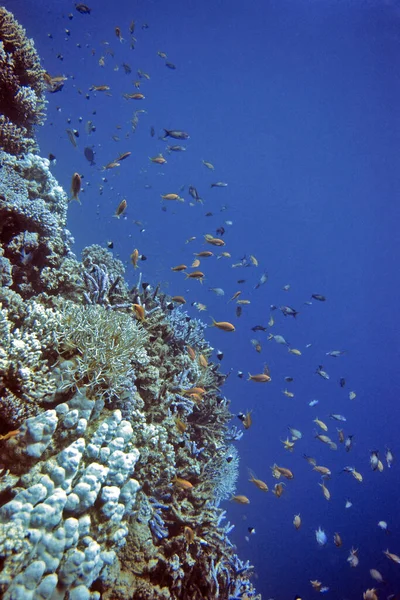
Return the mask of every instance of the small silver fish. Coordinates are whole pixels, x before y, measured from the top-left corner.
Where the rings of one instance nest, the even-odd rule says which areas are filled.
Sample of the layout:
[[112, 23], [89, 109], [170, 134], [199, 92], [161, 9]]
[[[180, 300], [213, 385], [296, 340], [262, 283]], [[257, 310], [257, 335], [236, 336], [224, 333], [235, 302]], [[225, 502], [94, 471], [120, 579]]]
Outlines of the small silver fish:
[[209, 291], [211, 291], [215, 293], [215, 294], [219, 296], [223, 296], [225, 293], [223, 289], [221, 288], [209, 288]]
[[319, 365], [317, 371], [316, 369], [316, 373], [320, 375], [320, 376], [326, 380], [329, 380], [329, 374], [325, 371], [323, 370], [323, 366], [321, 365]]
[[342, 415], [338, 414], [331, 414], [329, 415], [331, 419], [338, 421], [346, 422], [347, 418]]

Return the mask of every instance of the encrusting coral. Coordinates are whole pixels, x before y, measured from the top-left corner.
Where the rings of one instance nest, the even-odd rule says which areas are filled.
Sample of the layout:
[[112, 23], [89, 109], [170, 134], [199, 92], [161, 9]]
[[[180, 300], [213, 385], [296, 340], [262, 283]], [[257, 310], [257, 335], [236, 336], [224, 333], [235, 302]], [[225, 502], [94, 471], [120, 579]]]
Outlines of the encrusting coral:
[[[218, 504], [234, 493], [238, 472], [238, 452], [232, 444], [243, 434], [230, 424], [229, 402], [220, 392], [226, 377], [210, 359], [212, 349], [204, 338], [205, 325], [172, 304], [169, 297], [139, 280], [131, 290], [125, 282], [123, 264], [98, 245], [84, 249], [82, 263], [71, 252], [72, 237], [66, 229], [67, 197], [49, 171], [49, 162], [31, 153], [19, 159], [2, 151], [3, 177], [0, 186], [0, 539], [0, 596], [5, 600], [17, 598], [59, 600], [204, 600], [259, 599], [250, 581], [253, 566], [239, 559], [228, 536], [233, 527]], [[4, 33], [4, 24], [12, 24], [17, 35], [23, 35], [9, 14], [1, 8], [3, 51], [20, 39]], [[40, 96], [39, 70], [33, 58], [25, 79]]]
[[35, 125], [43, 123], [45, 115], [45, 103], [44, 94], [46, 87], [44, 77], [44, 71], [41, 67], [39, 58], [34, 46], [33, 41], [27, 38], [25, 31], [18, 23], [12, 14], [3, 7], [0, 7], [0, 146], [6, 151], [12, 154], [19, 154], [34, 150], [36, 146], [33, 134]]

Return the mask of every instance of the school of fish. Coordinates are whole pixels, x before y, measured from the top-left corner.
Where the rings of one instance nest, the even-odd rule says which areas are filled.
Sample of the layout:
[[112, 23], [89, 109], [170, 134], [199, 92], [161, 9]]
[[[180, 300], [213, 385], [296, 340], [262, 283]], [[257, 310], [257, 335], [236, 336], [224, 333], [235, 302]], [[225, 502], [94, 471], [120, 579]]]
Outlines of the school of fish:
[[[206, 312], [208, 303], [219, 303], [218, 321], [210, 317], [209, 326], [221, 332], [221, 346], [226, 332], [235, 335], [243, 310], [248, 311], [255, 294], [261, 294], [269, 280], [268, 271], [261, 266], [262, 260], [249, 252], [233, 260], [238, 254], [226, 233], [234, 222], [226, 219], [214, 232], [205, 227], [201, 237], [193, 232], [180, 233], [179, 244], [187, 244], [181, 263], [168, 265], [171, 275], [171, 302], [173, 306], [185, 305], [187, 300], [181, 291], [185, 280], [190, 288], [189, 293], [196, 298], [189, 303], [194, 310]], [[233, 495], [231, 501], [248, 507], [254, 494], [271, 492], [278, 499], [296, 485], [296, 475], [291, 468], [291, 458], [295, 452], [300, 452], [315, 474], [315, 490], [310, 490], [311, 496], [319, 494], [326, 502], [336, 502], [329, 488], [333, 478], [352, 476], [355, 485], [363, 484], [363, 472], [367, 466], [377, 474], [393, 467], [394, 457], [390, 448], [372, 449], [361, 466], [351, 460], [354, 434], [347, 424], [347, 417], [339, 413], [326, 413], [322, 407], [309, 422], [315, 433], [308, 437], [290, 424], [277, 440], [287, 452], [286, 464], [278, 464], [271, 458], [269, 480], [264, 481], [249, 468], [250, 492]], [[254, 371], [248, 373], [246, 396], [251, 396], [253, 384], [267, 384], [274, 380], [282, 380], [282, 395], [290, 401], [297, 402], [296, 382], [291, 375], [272, 372], [269, 366], [258, 358], [268, 346], [268, 352], [286, 352], [288, 373], [292, 361], [301, 361], [311, 344], [296, 347], [276, 331], [282, 319], [292, 322], [301, 320], [303, 310], [312, 310], [316, 304], [330, 305], [325, 295], [311, 291], [308, 297], [302, 299], [302, 307], [272, 304], [261, 318], [263, 323], [254, 325], [251, 330], [257, 333], [257, 339], [249, 336], [249, 347], [254, 347]], [[191, 182], [183, 186], [177, 181], [175, 189], [166, 189], [161, 195], [161, 210], [183, 210], [185, 204], [202, 210], [212, 194], [226, 193], [228, 182], [213, 177], [219, 168], [207, 158], [198, 161], [198, 169], [205, 169], [211, 177], [208, 190], [199, 191]], [[124, 152], [110, 152], [108, 162], [97, 168], [95, 147], [88, 145], [83, 149], [90, 167], [96, 168], [99, 179], [98, 190], [101, 196], [112, 179], [112, 174], [123, 168], [123, 163], [132, 161], [131, 139], [147, 110], [134, 110], [128, 130], [118, 124], [113, 140], [117, 143], [124, 139]], [[155, 127], [150, 126], [149, 133], [158, 147], [148, 159], [152, 168], [166, 168], [183, 152], [190, 152], [190, 134], [184, 130], [162, 128], [157, 138]], [[88, 99], [96, 99], [97, 94], [112, 95], [111, 86], [105, 83], [104, 73], [108, 64], [113, 65], [112, 41], [106, 41], [100, 51], [97, 70], [92, 71], [93, 80], [86, 89], [77, 91]], [[322, 547], [332, 542], [337, 549], [345, 545], [349, 554], [341, 560], [355, 570], [362, 559], [362, 549], [355, 548], [340, 532], [326, 533], [321, 524], [314, 531], [315, 543]], [[146, 106], [146, 99], [151, 96], [151, 75], [138, 67], [132, 89], [122, 93], [123, 101]], [[209, 279], [207, 272], [210, 261], [225, 260], [228, 283], [232, 278], [236, 291], [225, 300], [224, 288], [199, 286]], [[341, 359], [347, 352], [342, 349], [325, 349], [320, 354], [322, 364], [315, 364], [314, 376], [342, 389], [349, 387], [344, 376], [336, 382], [330, 378], [328, 361]], [[139, 42], [134, 35], [137, 28], [134, 20], [128, 24], [114, 25], [113, 39], [125, 46], [128, 54]], [[67, 137], [76, 150], [80, 136], [86, 134], [87, 140], [101, 125], [88, 120], [83, 131], [79, 131], [80, 118], [76, 129], [72, 129], [72, 119], [67, 119]], [[370, 575], [375, 587], [368, 582], [363, 596], [364, 600], [377, 600], [386, 582], [380, 572], [371, 565]], [[88, 195], [89, 178], [75, 171], [71, 178], [71, 199], [81, 203], [83, 191]], [[129, 218], [129, 208], [133, 200], [126, 189], [125, 198], [114, 200], [114, 216], [117, 220]], [[68, 83], [68, 77], [46, 73], [45, 80], [50, 93], [61, 91]], [[246, 436], [254, 425], [255, 412], [253, 408], [237, 414]], [[400, 555], [400, 541], [390, 539], [390, 551], [382, 541], [382, 553], [392, 563], [400, 566], [400, 556], [391, 551], [393, 543]], [[305, 526], [296, 506], [293, 491], [293, 536]], [[133, 249], [129, 259], [134, 270], [138, 269], [146, 258], [137, 247]], [[204, 370], [209, 367], [208, 359], [188, 346], [186, 351]], [[309, 580], [310, 590], [326, 594], [330, 588], [317, 579]], [[166, 52], [159, 50], [157, 55], [172, 72], [180, 67], [169, 61]], [[194, 401], [201, 402], [205, 389], [194, 388], [187, 392]], [[134, 304], [131, 309], [140, 322], [147, 317], [142, 306]], [[90, 16], [93, 8], [81, 3], [74, 6], [78, 14]], [[190, 489], [191, 483], [176, 476], [172, 483], [183, 490]], [[194, 531], [186, 525], [184, 534], [188, 544], [193, 542]], [[123, 75], [130, 74], [132, 70], [127, 58], [122, 67]], [[333, 451], [332, 458], [325, 454], [321, 465], [321, 450], [324, 446]], [[181, 434], [186, 430], [187, 424], [177, 418], [176, 425]], [[304, 404], [306, 410], [319, 405], [319, 400], [313, 399]], [[387, 521], [379, 521], [378, 528], [389, 534]], [[293, 292], [290, 283], [280, 287], [290, 297]], [[345, 394], [351, 402], [357, 398], [356, 391], [351, 390]], [[143, 22], [137, 35], [145, 34], [150, 25]], [[224, 357], [224, 352], [218, 349], [215, 354], [220, 362]], [[140, 232], [145, 232], [142, 222], [135, 220]], [[351, 508], [353, 501], [347, 500], [343, 510]], [[237, 279], [237, 268], [246, 275]], [[99, 49], [91, 49], [92, 56], [99, 54]], [[255, 534], [255, 527], [248, 527], [248, 533]], [[112, 250], [114, 242], [109, 240], [106, 245]], [[240, 370], [237, 375], [241, 380], [245, 374]], [[75, 15], [69, 14], [71, 22]], [[120, 69], [116, 63], [113, 70]]]

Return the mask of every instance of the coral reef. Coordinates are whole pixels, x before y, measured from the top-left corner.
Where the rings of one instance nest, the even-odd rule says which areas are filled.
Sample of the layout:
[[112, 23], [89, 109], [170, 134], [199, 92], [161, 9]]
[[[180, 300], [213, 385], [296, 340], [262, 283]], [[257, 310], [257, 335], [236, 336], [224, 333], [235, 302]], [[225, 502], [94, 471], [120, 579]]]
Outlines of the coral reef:
[[[21, 598], [36, 600], [147, 600], [259, 599], [250, 581], [253, 566], [240, 560], [228, 538], [232, 527], [219, 504], [234, 493], [238, 470], [238, 455], [235, 445], [242, 433], [230, 425], [229, 402], [220, 392], [226, 377], [210, 359], [212, 349], [204, 337], [205, 325], [172, 304], [169, 297], [139, 280], [132, 290], [126, 286], [123, 264], [97, 245], [85, 249], [80, 263], [69, 249], [73, 239], [66, 228], [67, 197], [49, 171], [49, 162], [31, 153], [18, 158], [1, 151], [2, 175], [0, 190], [0, 596], [6, 600]], [[0, 9], [1, 54], [13, 52], [13, 68], [18, 64], [20, 83], [31, 86], [40, 99], [40, 69], [35, 58], [23, 44], [23, 33], [6, 11]], [[17, 53], [19, 43], [25, 50]]]
[[1, 249], [0, 264], [3, 283], [26, 298], [42, 293], [57, 296], [61, 294], [68, 295], [73, 299], [81, 298], [83, 286], [81, 279], [81, 268], [70, 249], [70, 245], [73, 240], [69, 231], [65, 228], [68, 202], [65, 192], [58, 184], [50, 172], [48, 160], [29, 153], [22, 160], [0, 151], [0, 162], [2, 166], [2, 176], [0, 180], [0, 237]]
[[12, 154], [19, 154], [31, 151], [37, 147], [34, 138], [34, 126], [43, 122], [45, 114], [45, 104], [44, 93], [46, 89], [43, 70], [32, 40], [28, 39], [24, 30], [17, 22], [12, 14], [3, 7], [0, 7], [0, 146], [6, 151]]

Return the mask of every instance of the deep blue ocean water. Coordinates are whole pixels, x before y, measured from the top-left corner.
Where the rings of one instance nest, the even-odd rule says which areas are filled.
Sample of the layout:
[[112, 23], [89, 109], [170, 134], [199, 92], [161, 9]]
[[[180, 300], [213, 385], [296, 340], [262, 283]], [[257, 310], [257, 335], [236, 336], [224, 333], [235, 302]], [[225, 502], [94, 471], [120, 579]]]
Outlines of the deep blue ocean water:
[[[68, 225], [76, 239], [75, 252], [92, 243], [114, 242], [114, 254], [126, 263], [129, 282], [137, 281], [128, 257], [136, 246], [148, 259], [140, 264], [144, 279], [173, 295], [184, 294], [190, 315], [211, 323], [211, 319], [233, 321], [237, 330], [232, 334], [209, 328], [207, 336], [213, 347], [225, 353], [220, 368], [231, 373], [224, 388], [234, 414], [253, 409], [253, 424], [238, 444], [242, 460], [237, 492], [250, 498], [248, 507], [225, 502], [230, 520], [236, 524], [232, 537], [241, 557], [255, 565], [256, 584], [264, 599], [291, 600], [298, 593], [303, 599], [317, 596], [308, 580], [317, 579], [330, 588], [325, 597], [337, 600], [362, 598], [363, 591], [376, 585], [380, 599], [400, 591], [400, 567], [383, 556], [385, 548], [400, 555], [399, 482], [400, 352], [399, 348], [400, 90], [400, 1], [225, 0], [198, 2], [191, 0], [120, 2], [90, 1], [91, 15], [78, 14], [73, 2], [17, 0], [5, 2], [34, 40], [48, 73], [67, 77], [63, 91], [48, 96], [48, 119], [38, 135], [42, 156], [57, 155], [52, 171], [67, 191], [74, 171], [85, 177], [81, 203], [71, 202]], [[222, 226], [230, 259], [205, 258], [200, 265], [206, 276], [203, 285], [169, 269], [179, 263], [191, 264], [194, 252], [209, 249], [202, 237]], [[337, 442], [336, 425], [329, 413], [345, 414], [344, 432], [355, 436], [352, 450], [347, 454], [341, 444], [335, 452], [314, 438], [316, 416], [327, 423], [330, 437]], [[259, 491], [248, 480], [248, 467], [272, 488], [271, 467], [275, 462], [294, 471], [281, 498]], [[252, 326], [268, 324], [271, 305], [289, 305], [300, 312], [295, 320], [275, 310], [271, 333], [283, 335], [303, 355], [295, 356]], [[302, 457], [304, 452], [332, 470], [329, 503], [322, 495], [319, 476]], [[374, 473], [369, 466], [369, 451], [378, 449], [383, 460], [386, 445], [395, 453], [393, 468]], [[303, 433], [291, 455], [282, 448], [290, 425]], [[248, 372], [260, 374], [267, 363], [273, 382], [263, 385], [246, 381]], [[188, 131], [189, 141], [159, 140], [164, 128]], [[237, 318], [235, 302], [226, 303], [238, 289], [250, 303]], [[101, 168], [126, 150], [133, 153], [117, 168], [102, 172]], [[257, 257], [259, 267], [232, 268], [244, 255]], [[185, 203], [161, 203], [160, 194], [180, 192]], [[359, 548], [359, 567], [352, 569], [346, 561], [351, 547]], [[317, 545], [314, 531], [320, 526], [327, 532], [328, 542], [324, 549]], [[190, 206], [189, 185], [195, 186], [205, 203]], [[183, 143], [187, 152], [166, 154], [166, 143]], [[369, 568], [379, 569], [387, 583], [379, 586], [369, 575]], [[133, 85], [139, 68], [150, 75], [137, 91]], [[129, 204], [121, 220], [112, 216], [123, 197]], [[364, 477], [362, 484], [341, 469], [353, 465]], [[95, 166], [90, 166], [82, 152], [87, 145], [95, 150]], [[65, 129], [78, 129], [77, 148], [72, 147]], [[130, 122], [135, 110], [144, 109], [135, 133]], [[122, 93], [143, 92], [143, 101], [125, 100]], [[91, 85], [110, 85], [110, 94], [89, 91]], [[161, 152], [168, 162], [162, 167], [148, 161]], [[157, 51], [165, 51], [176, 69], [168, 69]], [[328, 382], [314, 373], [319, 364], [331, 375]], [[134, 50], [130, 46], [129, 23], [136, 22]], [[268, 282], [255, 291], [254, 287], [264, 271], [268, 272]], [[343, 547], [336, 548], [332, 539], [336, 530], [343, 537]], [[300, 512], [303, 526], [296, 532], [291, 521]], [[309, 301], [312, 292], [326, 295], [326, 302]], [[346, 350], [340, 358], [325, 356], [328, 350]], [[88, 136], [84, 126], [91, 119], [97, 130]], [[381, 519], [388, 522], [389, 536], [376, 525]], [[191, 302], [205, 303], [208, 311], [199, 313]], [[208, 290], [211, 286], [225, 289], [223, 298]], [[262, 352], [257, 354], [250, 340], [260, 340]], [[210, 188], [216, 180], [229, 183], [226, 188]], [[207, 170], [201, 160], [213, 162], [216, 171]], [[286, 388], [296, 394], [291, 399], [282, 394]], [[319, 399], [318, 406], [308, 407], [311, 399]], [[342, 376], [347, 380], [344, 389], [338, 383]], [[292, 376], [295, 382], [287, 384], [283, 377]], [[114, 33], [120, 26], [123, 42]], [[347, 497], [354, 505], [345, 510]], [[126, 75], [123, 63], [133, 70]]]

